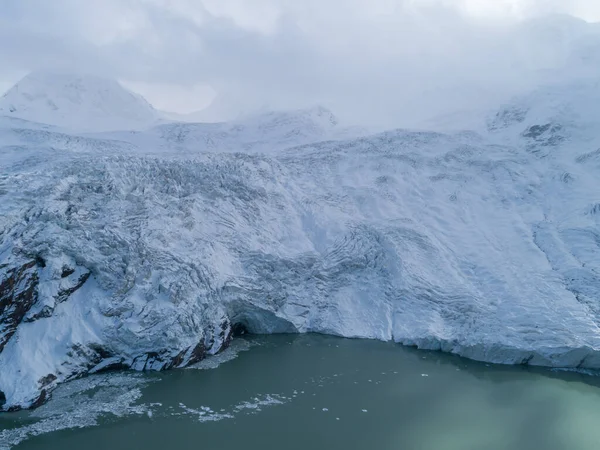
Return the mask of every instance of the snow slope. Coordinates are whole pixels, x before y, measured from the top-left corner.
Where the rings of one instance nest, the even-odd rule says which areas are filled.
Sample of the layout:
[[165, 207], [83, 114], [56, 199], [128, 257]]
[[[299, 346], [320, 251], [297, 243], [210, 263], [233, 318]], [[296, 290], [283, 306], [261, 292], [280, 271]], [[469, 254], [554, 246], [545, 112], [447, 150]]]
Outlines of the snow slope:
[[[56, 384], [90, 372], [122, 367], [151, 370], [185, 366], [227, 346], [233, 330], [243, 327], [253, 332], [313, 332], [390, 340], [491, 362], [600, 369], [600, 226], [600, 153], [594, 104], [600, 93], [594, 82], [544, 88], [506, 105], [490, 116], [486, 133], [461, 132], [449, 134], [400, 130], [347, 139], [319, 141], [320, 131], [334, 125], [326, 112], [316, 113], [322, 120], [299, 126], [299, 114], [262, 117], [237, 135], [238, 124], [220, 124], [219, 145], [207, 146], [199, 125], [179, 139], [163, 137], [181, 125], [165, 125], [146, 132], [81, 135], [0, 118], [3, 145], [0, 150], [0, 401], [5, 409], [34, 406], [44, 401]], [[301, 138], [286, 140], [289, 133]]]
[[49, 124], [56, 125], [79, 131], [90, 130], [112, 130], [145, 128], [161, 120], [160, 114], [142, 97], [127, 90], [116, 81], [91, 75], [78, 75], [43, 72], [31, 72], [0, 98], [0, 115], [4, 115]]
[[201, 152], [227, 152], [272, 153], [291, 147], [326, 140], [339, 140], [368, 134], [368, 130], [358, 127], [345, 127], [339, 124], [335, 115], [327, 109], [319, 106], [308, 109], [259, 113], [231, 122], [211, 123], [199, 123], [177, 122], [158, 125], [144, 132], [134, 133], [128, 131], [105, 133], [94, 133], [87, 136], [102, 139], [119, 139], [139, 148], [141, 153], [147, 154], [152, 152], [189, 155]]

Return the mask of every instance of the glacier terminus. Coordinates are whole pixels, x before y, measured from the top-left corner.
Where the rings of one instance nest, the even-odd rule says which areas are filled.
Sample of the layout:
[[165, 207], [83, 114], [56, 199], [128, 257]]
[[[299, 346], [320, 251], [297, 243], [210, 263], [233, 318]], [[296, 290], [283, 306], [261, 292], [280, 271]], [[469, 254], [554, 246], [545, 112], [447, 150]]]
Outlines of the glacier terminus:
[[236, 333], [317, 333], [392, 341], [496, 363], [600, 370], [600, 126], [598, 82], [576, 82], [543, 86], [489, 112], [478, 129], [449, 131], [402, 129], [379, 131], [343, 126], [326, 107], [258, 113], [223, 123], [187, 123], [167, 121], [145, 101], [114, 82], [94, 77], [33, 73], [0, 99], [0, 406], [4, 411], [40, 406], [59, 383], [110, 369], [161, 370], [187, 366], [224, 349]]

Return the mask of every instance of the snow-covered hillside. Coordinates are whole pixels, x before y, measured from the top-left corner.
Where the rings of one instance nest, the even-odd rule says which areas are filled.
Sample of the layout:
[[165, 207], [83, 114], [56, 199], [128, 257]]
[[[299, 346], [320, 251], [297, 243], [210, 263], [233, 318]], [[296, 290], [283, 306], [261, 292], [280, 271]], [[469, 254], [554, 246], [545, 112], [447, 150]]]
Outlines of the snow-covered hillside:
[[278, 111], [256, 114], [232, 122], [212, 123], [197, 123], [177, 122], [158, 125], [144, 132], [134, 133], [127, 131], [116, 133], [95, 133], [86, 136], [102, 139], [118, 139], [134, 145], [143, 153], [155, 152], [188, 155], [204, 151], [227, 152], [273, 153], [291, 147], [320, 141], [345, 139], [368, 134], [368, 130], [358, 127], [345, 127], [339, 124], [334, 114], [325, 108], [318, 106], [313, 108], [288, 111]]
[[231, 152], [246, 151], [269, 151], [312, 142], [336, 138], [343, 134], [346, 130], [338, 126], [338, 121], [330, 110], [320, 107], [310, 109], [293, 111], [285, 111], [256, 114], [233, 122], [215, 123], [174, 123], [161, 125], [156, 127], [144, 136], [154, 135], [161, 147], [189, 151], [227, 151]]
[[377, 338], [446, 351], [490, 362], [600, 369], [600, 153], [594, 115], [590, 116], [597, 85], [583, 84], [544, 88], [501, 108], [487, 120], [489, 131], [446, 134], [397, 130], [360, 137], [330, 139], [332, 129], [338, 128], [327, 111], [268, 115], [241, 124], [163, 125], [147, 131], [79, 135], [22, 121], [1, 119], [0, 185], [0, 400], [6, 410], [43, 403], [55, 385], [86, 373], [114, 368], [161, 369], [183, 366], [226, 347], [235, 328], [257, 332], [320, 332], [352, 337]]
[[160, 114], [142, 97], [124, 88], [116, 81], [91, 75], [77, 75], [43, 72], [32, 72], [24, 78], [0, 98], [0, 115], [4, 115], [63, 127], [79, 131], [90, 130], [112, 130], [145, 128], [160, 121]]

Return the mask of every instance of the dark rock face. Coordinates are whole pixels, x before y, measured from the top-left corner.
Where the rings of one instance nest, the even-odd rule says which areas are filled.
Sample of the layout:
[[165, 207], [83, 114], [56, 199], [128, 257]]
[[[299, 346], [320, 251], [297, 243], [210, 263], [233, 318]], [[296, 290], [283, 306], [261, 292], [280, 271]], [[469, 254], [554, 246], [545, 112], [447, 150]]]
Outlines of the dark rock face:
[[61, 278], [65, 278], [69, 276], [75, 272], [75, 269], [70, 267], [64, 267], [61, 274]]
[[[39, 256], [28, 256], [17, 250], [12, 250], [0, 263], [0, 353], [4, 353], [11, 339], [15, 339], [19, 326], [52, 316], [56, 305], [67, 300], [84, 285], [91, 275], [90, 271], [83, 267], [69, 264], [56, 272], [56, 263], [52, 260], [47, 260]], [[64, 372], [49, 373], [41, 377], [37, 381], [39, 395], [26, 406], [34, 408], [44, 403], [58, 383], [86, 373], [85, 361], [97, 362], [111, 355], [100, 354], [93, 348], [81, 348], [77, 345], [73, 347], [72, 361], [64, 365]], [[16, 411], [24, 406], [11, 404], [6, 389], [0, 392], [0, 410]]]
[[219, 336], [223, 343], [222, 350], [226, 348], [230, 345], [231, 341], [235, 335], [234, 328], [231, 323], [228, 319], [222, 322], [220, 328], [221, 330]]
[[549, 124], [539, 125], [533, 125], [523, 132], [523, 136], [526, 137], [535, 139], [541, 136], [546, 132], [552, 127], [552, 124], [548, 123]]
[[[208, 354], [206, 346], [203, 342], [199, 342], [195, 347], [186, 349], [177, 354], [173, 359], [163, 366], [162, 370], [174, 368], [182, 368], [196, 363], [206, 358]], [[228, 333], [221, 346], [219, 352], [227, 348], [231, 342], [232, 334]]]
[[44, 300], [48, 303], [33, 307], [27, 315], [23, 319], [24, 322], [33, 322], [37, 320], [50, 317], [52, 315], [57, 304], [67, 301], [69, 297], [82, 287], [89, 278], [91, 274], [88, 270], [80, 267], [75, 268], [67, 267], [63, 267], [60, 277], [60, 288], [53, 294], [50, 303], [48, 298]]
[[188, 362], [188, 365], [196, 363], [202, 360], [206, 357], [206, 349], [203, 343], [202, 342], [197, 345], [193, 349], [191, 353], [191, 356]]
[[56, 300], [59, 304], [60, 303], [68, 299], [70, 295], [71, 295], [80, 288], [81, 288], [90, 276], [90, 272], [86, 272], [79, 277], [73, 286], [61, 290], [57, 293]]
[[7, 270], [0, 282], [0, 353], [8, 341], [13, 335], [26, 314], [38, 298], [38, 262], [35, 260], [30, 260], [21, 265]]
[[546, 147], [555, 147], [565, 140], [564, 131], [562, 125], [555, 123], [547, 123], [540, 125], [533, 125], [527, 128], [522, 134], [522, 136], [530, 140], [531, 144]]
[[41, 387], [45, 387], [49, 385], [57, 379], [57, 377], [53, 374], [49, 374], [46, 376], [41, 378], [38, 382], [39, 383]]
[[[197, 344], [184, 349], [174, 356], [166, 349], [160, 351], [143, 353], [132, 360], [116, 353], [102, 344], [73, 344], [67, 354], [69, 362], [64, 364], [59, 372], [50, 373], [38, 379], [39, 395], [25, 405], [7, 405], [6, 395], [0, 390], [0, 411], [14, 412], [23, 409], [35, 409], [49, 400], [52, 392], [60, 383], [78, 378], [86, 374], [122, 370], [133, 370], [152, 371], [186, 367], [204, 359], [210, 354], [221, 351], [228, 347], [234, 335], [230, 320], [225, 317], [218, 328], [219, 333], [207, 340], [202, 339]], [[20, 307], [19, 318], [23, 321], [33, 321], [31, 311], [28, 317], [23, 317], [34, 303], [37, 297], [33, 294], [38, 289], [37, 278], [44, 279], [43, 269], [34, 261], [30, 261], [17, 269], [11, 271], [12, 276], [3, 281], [4, 299], [15, 298], [27, 300], [25, 307]], [[84, 284], [90, 276], [90, 272], [82, 272], [81, 268], [70, 273], [65, 279], [70, 278], [67, 298]], [[13, 335], [20, 322], [14, 319]], [[33, 293], [25, 297], [21, 291]], [[23, 285], [23, 289], [16, 289], [17, 285]], [[52, 315], [53, 308], [49, 310], [48, 317]], [[12, 286], [10, 293], [7, 286]]]
[[48, 393], [46, 389], [42, 389], [42, 390], [39, 396], [35, 402], [31, 405], [31, 409], [34, 409], [40, 406], [45, 403], [48, 399]]
[[49, 306], [44, 306], [40, 312], [32, 315], [23, 319], [23, 322], [27, 323], [28, 322], [32, 322], [40, 319], [49, 317], [51, 316], [53, 312], [53, 308]]

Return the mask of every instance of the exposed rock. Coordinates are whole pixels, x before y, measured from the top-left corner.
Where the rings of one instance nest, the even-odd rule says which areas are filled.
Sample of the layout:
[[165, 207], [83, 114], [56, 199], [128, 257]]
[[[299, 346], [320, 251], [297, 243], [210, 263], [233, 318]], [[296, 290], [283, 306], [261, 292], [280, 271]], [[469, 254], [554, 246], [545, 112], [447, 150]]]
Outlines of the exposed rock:
[[57, 263], [52, 260], [52, 267], [45, 269], [40, 273], [44, 276], [40, 281], [42, 289], [37, 301], [30, 309], [29, 313], [23, 319], [24, 322], [33, 322], [37, 320], [50, 317], [58, 304], [67, 301], [69, 297], [82, 287], [91, 275], [90, 271], [80, 266], [68, 267], [63, 267], [59, 275], [55, 267]]
[[204, 345], [203, 343], [199, 343], [192, 349], [189, 360], [188, 359], [187, 365], [190, 365], [198, 362], [205, 358], [207, 354], [207, 350]]
[[46, 389], [42, 389], [40, 394], [38, 398], [32, 403], [30, 408], [33, 409], [37, 408], [43, 404], [48, 400], [48, 393]]
[[47, 376], [43, 377], [38, 381], [39, 385], [43, 388], [46, 387], [57, 379], [56, 375], [52, 374], [48, 374]]
[[40, 319], [45, 318], [47, 318], [51, 316], [54, 310], [54, 308], [48, 305], [44, 305], [39, 312], [34, 313], [24, 317], [23, 322], [33, 322]]
[[[55, 297], [55, 298], [58, 303], [65, 301], [76, 291], [83, 286], [84, 283], [86, 282], [90, 275], [90, 272], [86, 272], [79, 276], [73, 284], [72, 286], [68, 287], [64, 287], [59, 290]], [[62, 278], [67, 278], [63, 276]]]
[[563, 127], [559, 124], [553, 123], [547, 123], [542, 125], [533, 125], [527, 128], [522, 134], [523, 137], [529, 139], [531, 142], [529, 147], [535, 149], [535, 146], [539, 145], [549, 147], [555, 147], [565, 140]]
[[38, 282], [38, 264], [36, 260], [30, 260], [13, 267], [0, 272], [0, 315], [0, 352], [2, 352], [6, 344], [16, 331], [19, 324], [23, 319], [37, 299], [38, 294], [37, 290]]
[[61, 278], [65, 278], [69, 276], [75, 272], [75, 269], [70, 267], [64, 267], [61, 274]]

